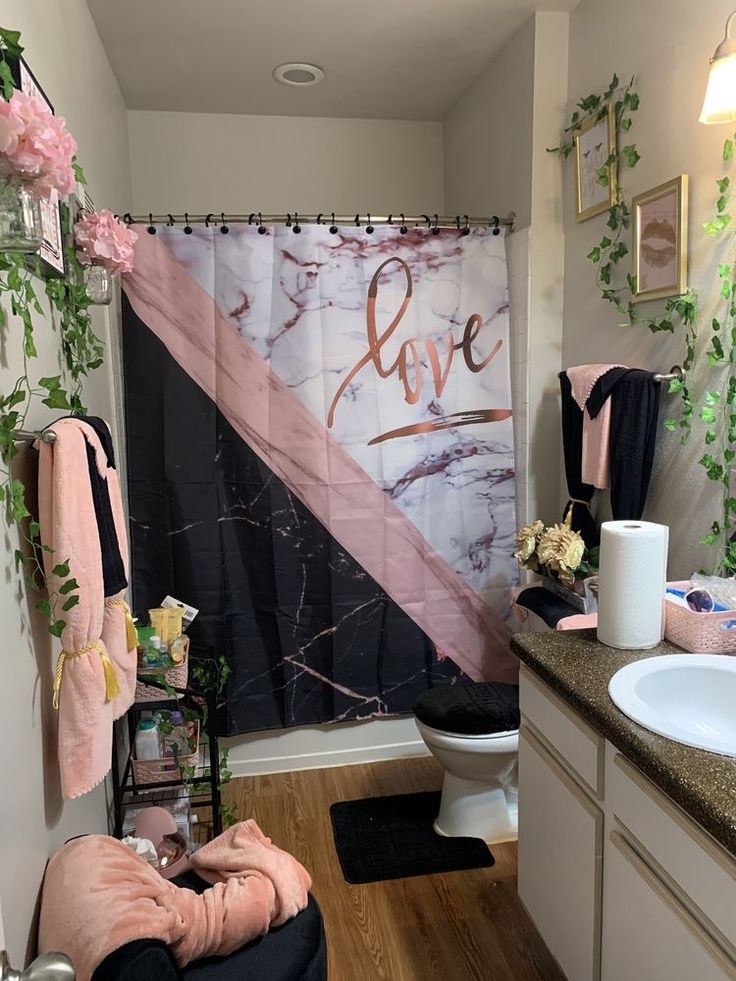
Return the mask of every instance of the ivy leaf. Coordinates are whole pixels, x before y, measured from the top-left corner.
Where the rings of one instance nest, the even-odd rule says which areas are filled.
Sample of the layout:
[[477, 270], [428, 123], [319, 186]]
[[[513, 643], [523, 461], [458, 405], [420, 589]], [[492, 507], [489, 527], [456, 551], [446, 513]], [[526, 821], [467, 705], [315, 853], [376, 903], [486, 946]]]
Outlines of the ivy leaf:
[[727, 175], [722, 178], [717, 180], [716, 183], [718, 187], [719, 193], [723, 194], [727, 191], [730, 186], [730, 179]]
[[724, 212], [728, 204], [728, 199], [726, 195], [721, 195], [716, 202], [716, 210], [720, 213]]
[[677, 394], [681, 392], [684, 387], [683, 382], [679, 379], [675, 378], [670, 380], [668, 390], [669, 394]]
[[66, 560], [65, 562], [55, 565], [52, 570], [53, 574], [59, 578], [66, 579], [70, 573], [69, 560]]
[[676, 430], [678, 424], [676, 418], [669, 418], [664, 421], [664, 426], [667, 430], [672, 431]]
[[52, 617], [52, 610], [49, 601], [45, 599], [37, 600], [36, 606], [37, 610], [44, 616], [48, 618]]
[[58, 374], [57, 376], [45, 377], [40, 378], [38, 383], [40, 387], [49, 392], [59, 389], [61, 386], [61, 378]]
[[706, 405], [711, 406], [715, 405], [719, 402], [721, 397], [720, 392], [712, 390], [705, 392], [704, 400]]
[[701, 409], [700, 416], [701, 420], [707, 424], [712, 425], [715, 421], [716, 418], [714, 410], [709, 407], [705, 406]]
[[598, 185], [605, 187], [609, 186], [610, 178], [610, 167], [605, 164], [596, 170], [596, 181]]
[[734, 144], [732, 139], [728, 138], [724, 141], [722, 155], [724, 161], [728, 161], [732, 159], [734, 150]]
[[48, 628], [49, 632], [55, 637], [60, 638], [67, 623], [63, 620], [59, 619], [50, 624]]
[[80, 602], [80, 598], [78, 594], [74, 594], [66, 599], [62, 606], [62, 610], [66, 612], [70, 610]]
[[718, 438], [715, 432], [711, 430], [708, 430], [705, 435], [704, 440], [707, 445], [711, 445]]
[[587, 258], [591, 261], [595, 263], [599, 263], [601, 256], [601, 251], [599, 247], [595, 247], [587, 254]]
[[632, 144], [623, 147], [621, 151], [621, 156], [624, 162], [629, 168], [633, 168], [640, 159], [640, 155], [636, 149], [636, 146]]
[[79, 588], [79, 584], [75, 578], [70, 578], [65, 581], [59, 588], [59, 594], [65, 595]]
[[71, 407], [66, 393], [60, 389], [53, 389], [47, 397], [42, 399], [42, 403], [53, 409], [70, 409]]
[[4, 59], [0, 63], [0, 82], [2, 87], [3, 95], [6, 101], [9, 101], [12, 97], [13, 92], [15, 88], [15, 84], [13, 79], [11, 70], [8, 64]]

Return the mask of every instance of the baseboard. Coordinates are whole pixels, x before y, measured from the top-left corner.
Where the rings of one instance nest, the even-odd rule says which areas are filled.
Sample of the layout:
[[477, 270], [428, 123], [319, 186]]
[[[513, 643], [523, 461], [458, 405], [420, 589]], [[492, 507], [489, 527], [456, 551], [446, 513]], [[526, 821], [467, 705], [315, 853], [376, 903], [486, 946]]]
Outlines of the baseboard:
[[423, 740], [418, 740], [363, 747], [356, 747], [310, 753], [247, 759], [239, 758], [234, 750], [231, 750], [228, 766], [234, 777], [243, 777], [302, 770], [342, 766], [419, 756], [430, 754]]

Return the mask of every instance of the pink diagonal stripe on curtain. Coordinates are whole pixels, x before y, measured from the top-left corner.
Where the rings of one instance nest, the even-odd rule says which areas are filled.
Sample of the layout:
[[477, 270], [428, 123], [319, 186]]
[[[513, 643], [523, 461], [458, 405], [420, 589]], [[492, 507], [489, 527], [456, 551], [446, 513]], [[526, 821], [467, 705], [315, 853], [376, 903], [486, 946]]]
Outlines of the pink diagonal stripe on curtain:
[[510, 629], [430, 546], [422, 534], [270, 369], [266, 362], [241, 336], [207, 292], [203, 290], [156, 237], [144, 235], [137, 240], [135, 271], [125, 277], [125, 292], [136, 314], [158, 337], [178, 363], [218, 407], [242, 438], [435, 644], [473, 679], [516, 682], [519, 662], [509, 649]]

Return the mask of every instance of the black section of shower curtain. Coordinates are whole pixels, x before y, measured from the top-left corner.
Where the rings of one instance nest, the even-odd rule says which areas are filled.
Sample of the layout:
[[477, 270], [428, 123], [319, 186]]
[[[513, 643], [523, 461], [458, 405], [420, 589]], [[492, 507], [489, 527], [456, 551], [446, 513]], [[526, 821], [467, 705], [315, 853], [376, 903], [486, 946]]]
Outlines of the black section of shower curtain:
[[133, 604], [139, 622], [147, 622], [147, 612], [169, 594], [201, 610], [189, 632], [193, 641], [225, 655], [231, 668], [219, 727], [227, 735], [313, 723], [356, 720], [376, 715], [409, 713], [417, 696], [431, 686], [464, 677], [450, 658], [439, 658], [432, 642], [238, 435], [218, 409], [136, 314], [123, 296], [123, 350]]

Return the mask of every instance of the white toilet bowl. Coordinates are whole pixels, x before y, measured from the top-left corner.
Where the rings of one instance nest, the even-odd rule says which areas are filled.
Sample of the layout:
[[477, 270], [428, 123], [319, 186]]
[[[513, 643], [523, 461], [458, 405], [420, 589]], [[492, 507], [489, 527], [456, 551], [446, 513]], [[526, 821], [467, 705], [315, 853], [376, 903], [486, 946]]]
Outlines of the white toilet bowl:
[[434, 823], [435, 832], [445, 836], [466, 836], [482, 838], [490, 844], [517, 839], [517, 766], [518, 730], [485, 735], [468, 735], [448, 733], [428, 726], [416, 718], [417, 728], [428, 748], [445, 769], [440, 811]]

